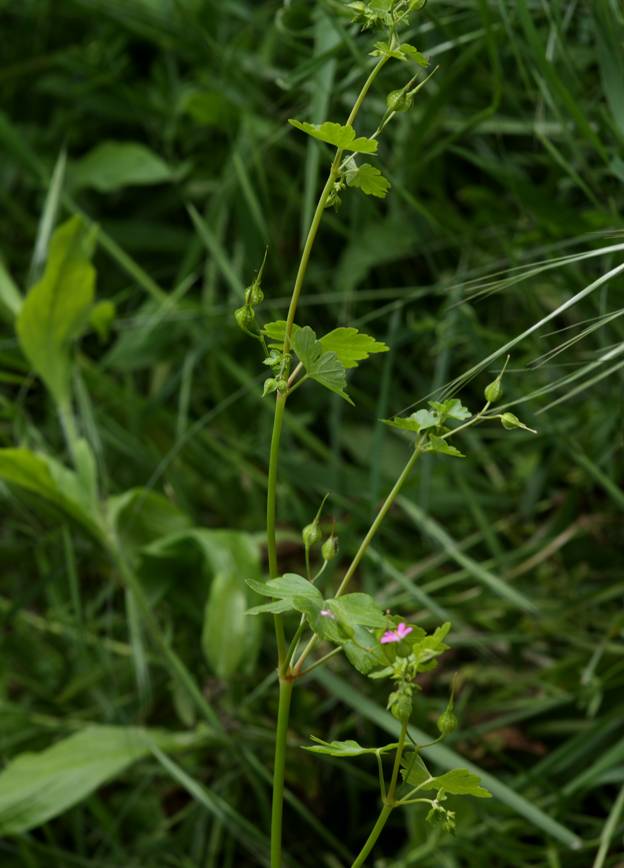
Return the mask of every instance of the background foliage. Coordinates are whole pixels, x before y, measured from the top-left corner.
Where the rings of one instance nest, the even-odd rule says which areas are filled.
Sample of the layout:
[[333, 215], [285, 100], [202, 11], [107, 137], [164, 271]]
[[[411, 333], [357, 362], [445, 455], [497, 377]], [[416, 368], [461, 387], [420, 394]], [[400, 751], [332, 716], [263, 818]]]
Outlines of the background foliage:
[[[1, 466], [2, 755], [17, 760], [0, 777], [0, 852], [6, 866], [238, 866], [264, 864], [275, 697], [271, 629], [259, 635], [240, 614], [247, 603], [236, 576], [262, 571], [261, 546], [271, 404], [263, 400], [256, 348], [234, 325], [232, 315], [269, 245], [264, 281], [267, 319], [283, 318], [301, 240], [317, 194], [325, 151], [287, 126], [286, 118], [343, 120], [369, 63], [369, 35], [358, 36], [336, 0], [291, 3], [196, 0], [3, 0], [2, 20], [0, 214], [0, 447], [24, 447], [71, 463], [56, 409], [19, 345], [14, 326], [22, 295], [41, 276], [52, 227], [80, 212], [100, 226], [94, 260], [99, 306], [70, 367], [77, 426], [95, 454], [103, 495], [109, 499], [124, 547], [163, 634], [193, 674], [209, 709], [203, 716], [174, 677], [110, 558], [57, 501], [15, 480], [15, 461]], [[378, 423], [460, 378], [464, 403], [474, 406], [503, 359], [480, 363], [515, 338], [505, 395], [540, 436], [481, 429], [465, 438], [466, 462], [424, 461], [360, 572], [360, 587], [429, 628], [450, 617], [453, 650], [421, 695], [419, 724], [426, 733], [444, 706], [453, 671], [461, 672], [460, 727], [447, 746], [482, 769], [496, 798], [463, 810], [455, 839], [436, 836], [415, 811], [396, 815], [379, 849], [378, 866], [615, 866], [623, 863], [624, 661], [622, 598], [622, 277], [604, 277], [623, 262], [624, 20], [617, 0], [581, 4], [532, 0], [431, 0], [409, 37], [440, 68], [379, 148], [393, 191], [384, 203], [351, 193], [325, 222], [302, 300], [302, 315], [316, 329], [361, 325], [393, 349], [371, 360], [349, 383], [355, 409], [319, 390], [305, 389], [294, 399], [279, 483], [281, 566], [301, 568], [300, 532], [327, 490], [345, 558], [405, 459], [402, 436]], [[395, 731], [374, 690], [338, 662], [299, 689], [294, 707], [286, 847], [291, 865], [337, 868], [360, 843], [374, 816], [375, 769], [364, 760], [346, 766], [297, 750], [310, 734], [374, 743], [375, 730]], [[365, 134], [383, 111], [385, 92], [404, 84], [391, 70], [376, 88], [358, 126]], [[500, 595], [507, 582], [531, 601], [529, 612]], [[442, 768], [450, 761], [441, 749], [430, 758]], [[33, 761], [26, 751], [54, 750]]]

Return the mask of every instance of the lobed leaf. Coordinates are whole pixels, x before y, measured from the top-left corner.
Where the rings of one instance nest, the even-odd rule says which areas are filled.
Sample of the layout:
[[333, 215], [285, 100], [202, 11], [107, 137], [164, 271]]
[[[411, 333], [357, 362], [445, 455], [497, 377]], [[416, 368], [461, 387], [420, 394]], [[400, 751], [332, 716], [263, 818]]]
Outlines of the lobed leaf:
[[347, 151], [373, 154], [377, 152], [378, 144], [376, 140], [365, 137], [357, 137], [354, 128], [350, 125], [344, 125], [327, 121], [321, 124], [313, 124], [306, 122], [301, 122], [295, 119], [289, 119], [289, 124], [314, 138], [334, 146], [339, 149]]
[[341, 758], [355, 757], [367, 754], [381, 754], [389, 752], [395, 749], [398, 743], [392, 743], [376, 748], [366, 748], [361, 746], [357, 741], [353, 740], [335, 741], [327, 742], [314, 736], [310, 736], [311, 740], [317, 743], [315, 746], [303, 746], [303, 749], [312, 752], [331, 756]]
[[449, 443], [444, 439], [433, 434], [430, 434], [428, 440], [427, 451], [463, 458], [465, 455], [458, 449]]
[[454, 795], [468, 795], [480, 798], [491, 798], [491, 793], [486, 789], [480, 785], [480, 780], [479, 776], [463, 768], [458, 768], [445, 773], [436, 777], [432, 777], [417, 785], [420, 789], [427, 790], [435, 790], [444, 789], [446, 793]]
[[325, 604], [338, 620], [351, 627], [361, 626], [375, 628], [383, 628], [387, 626], [388, 619], [379, 606], [369, 594], [355, 592], [333, 599], [328, 600]]
[[367, 195], [371, 195], [381, 198], [385, 198], [391, 185], [387, 178], [383, 175], [379, 169], [368, 163], [364, 163], [353, 171], [348, 171], [346, 174], [348, 185], [359, 189]]

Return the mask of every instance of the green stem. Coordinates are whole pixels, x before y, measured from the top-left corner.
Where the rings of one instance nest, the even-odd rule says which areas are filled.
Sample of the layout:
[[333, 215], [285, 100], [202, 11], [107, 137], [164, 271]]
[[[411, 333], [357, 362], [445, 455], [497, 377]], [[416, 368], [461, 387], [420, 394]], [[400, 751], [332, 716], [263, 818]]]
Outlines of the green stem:
[[[271, 834], [271, 868], [281, 868], [281, 850], [285, 749], [291, 697], [293, 684], [284, 678], [288, 667], [287, 652], [283, 621], [281, 615], [274, 616], [280, 678], [280, 695], [275, 750]], [[323, 215], [339, 169], [342, 150], [338, 149], [332, 162], [328, 177], [320, 195], [305, 242], [297, 272], [288, 311], [284, 344], [284, 354], [289, 353], [294, 322], [298, 304], [310, 257]], [[277, 394], [270, 451], [267, 490], [267, 543], [270, 577], [279, 575], [276, 539], [276, 499], [279, 450], [287, 394]], [[363, 85], [346, 123], [353, 124], [364, 99], [375, 79], [389, 58], [384, 56], [376, 64]]]
[[[417, 441], [414, 450], [400, 475], [385, 500], [356, 553], [335, 595], [336, 598], [343, 594], [370, 544], [409, 476], [415, 464], [422, 452], [422, 441]], [[293, 669], [295, 674], [300, 674], [303, 663], [315, 646], [318, 638], [313, 634], [303, 650]]]
[[337, 598], [344, 593], [362, 559], [378, 530], [401, 490], [412, 470], [422, 451], [422, 447], [419, 441], [415, 447], [413, 452], [390, 492], [387, 496], [378, 513], [361, 543], [335, 595]]
[[[343, 149], [338, 149], [334, 157], [327, 180], [319, 198], [311, 223], [301, 257], [294, 285], [286, 321], [286, 331], [284, 343], [284, 353], [289, 352], [293, 326], [300, 295], [309, 261], [310, 256], [328, 199], [339, 171]], [[375, 79], [389, 58], [385, 56], [380, 59], [373, 68], [361, 89], [347, 120], [347, 125], [353, 125], [364, 100]]]
[[277, 718], [273, 782], [271, 830], [271, 868], [281, 868], [282, 862], [282, 825], [284, 790], [285, 760], [290, 707], [293, 685], [292, 680], [280, 679], [278, 716]]
[[386, 798], [383, 805], [377, 820], [370, 834], [360, 852], [352, 864], [351, 868], [359, 868], [366, 863], [365, 861], [375, 845], [392, 811], [396, 805], [395, 797], [402, 755], [404, 748], [407, 730], [407, 721], [403, 721], [402, 727], [395, 757], [391, 779]]
[[[267, 534], [267, 543], [270, 579], [278, 576], [277, 546], [276, 537], [276, 508], [277, 478], [280, 442], [285, 408], [286, 396], [280, 392], [276, 399], [274, 420], [270, 450], [267, 490], [267, 512], [266, 516]], [[286, 643], [282, 616], [276, 613], [274, 620], [278, 657], [278, 664], [281, 672], [286, 660]]]
[[392, 810], [392, 806], [385, 804], [382, 809], [376, 822], [367, 840], [355, 860], [352, 864], [351, 868], [359, 868], [365, 864], [365, 861], [375, 845], [385, 825]]

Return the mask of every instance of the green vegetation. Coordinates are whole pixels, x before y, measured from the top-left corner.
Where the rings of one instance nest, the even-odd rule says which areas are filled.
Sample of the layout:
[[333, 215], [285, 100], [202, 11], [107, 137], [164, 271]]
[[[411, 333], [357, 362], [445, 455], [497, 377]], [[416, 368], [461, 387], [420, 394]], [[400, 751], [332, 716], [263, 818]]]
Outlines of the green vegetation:
[[[0, 0], [3, 25], [0, 210], [0, 617], [2, 621], [0, 859], [7, 868], [157, 866], [228, 868], [271, 864], [270, 837], [281, 838], [271, 802], [276, 725], [279, 781], [284, 770], [284, 867], [618, 868], [624, 856], [624, 582], [621, 571], [624, 460], [622, 454], [624, 123], [624, 16], [617, 0], [597, 0], [586, 7], [524, 0], [409, 0], [252, 2], [204, 0]], [[390, 7], [411, 14], [393, 42]]]

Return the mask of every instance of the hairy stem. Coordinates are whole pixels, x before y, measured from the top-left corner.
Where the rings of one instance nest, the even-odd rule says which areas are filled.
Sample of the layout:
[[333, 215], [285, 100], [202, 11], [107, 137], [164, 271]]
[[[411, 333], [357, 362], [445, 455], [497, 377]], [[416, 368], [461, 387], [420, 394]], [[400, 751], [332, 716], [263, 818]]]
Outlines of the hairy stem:
[[285, 761], [290, 705], [293, 687], [293, 681], [280, 678], [278, 713], [276, 731], [276, 741], [273, 778], [272, 811], [271, 824], [271, 868], [281, 868], [282, 862], [282, 825], [284, 790]]
[[370, 834], [360, 852], [352, 864], [351, 868], [359, 868], [366, 863], [365, 861], [375, 845], [392, 811], [397, 804], [395, 798], [402, 755], [404, 748], [407, 730], [407, 721], [404, 721], [402, 727], [396, 752], [391, 779], [388, 789], [387, 795], [377, 820]]
[[355, 572], [368, 548], [410, 474], [422, 451], [421, 445], [417, 443], [409, 459], [381, 507], [359, 547], [341, 582], [335, 596], [339, 597], [344, 593]]
[[[275, 614], [275, 628], [280, 676], [280, 699], [276, 735], [271, 829], [271, 868], [281, 868], [281, 845], [285, 754], [292, 682], [284, 679], [288, 667], [286, 642], [282, 617]], [[325, 184], [321, 192], [304, 245], [296, 276], [288, 311], [283, 351], [286, 355], [290, 350], [292, 332], [297, 309], [310, 257], [327, 203], [339, 170], [342, 150], [337, 149]], [[267, 500], [267, 543], [270, 577], [279, 575], [277, 556], [276, 531], [276, 501], [278, 466], [280, 442], [287, 395], [279, 393], [276, 399], [269, 462]], [[347, 123], [353, 125], [365, 97], [377, 76], [387, 61], [388, 57], [382, 57], [372, 69], [362, 88], [350, 113]]]
[[[358, 549], [335, 595], [336, 598], [344, 593], [360, 562], [387, 514], [403, 487], [422, 451], [421, 443], [419, 441], [400, 475], [386, 498]], [[314, 634], [307, 643], [293, 668], [293, 672], [298, 676], [301, 672], [303, 663], [318, 641]]]
[[[276, 399], [270, 451], [267, 490], [267, 510], [266, 515], [267, 537], [267, 544], [270, 579], [278, 576], [277, 546], [276, 537], [276, 510], [277, 480], [279, 449], [285, 408], [286, 396], [279, 392]], [[281, 672], [286, 663], [286, 645], [282, 615], [276, 613], [274, 620], [278, 658], [278, 666]]]

